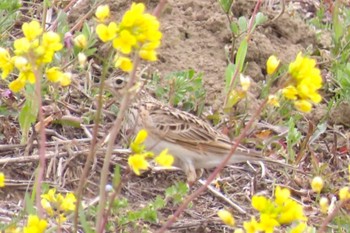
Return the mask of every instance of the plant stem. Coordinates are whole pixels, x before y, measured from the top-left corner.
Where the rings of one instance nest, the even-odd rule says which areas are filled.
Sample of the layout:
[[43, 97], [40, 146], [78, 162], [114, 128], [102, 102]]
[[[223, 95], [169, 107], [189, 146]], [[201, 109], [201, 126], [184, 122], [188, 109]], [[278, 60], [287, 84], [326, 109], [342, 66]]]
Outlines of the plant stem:
[[[35, 85], [35, 97], [37, 101], [38, 105], [39, 128], [39, 144], [38, 142], [39, 150], [39, 163], [37, 177], [35, 181], [36, 193], [35, 192], [36, 200], [36, 204], [38, 217], [41, 218], [43, 214], [43, 210], [41, 204], [41, 191], [42, 193], [41, 187], [43, 179], [44, 173], [45, 164], [46, 146], [45, 147], [46, 139], [45, 130], [44, 119], [44, 115], [42, 109], [41, 87], [41, 78], [42, 74], [36, 69], [34, 69], [33, 72], [35, 76], [36, 80]], [[36, 66], [31, 66], [34, 67]]]
[[[129, 107], [131, 97], [131, 93], [128, 91], [126, 91], [122, 99], [120, 108], [116, 119], [113, 125], [108, 143], [101, 174], [99, 193], [100, 195], [100, 201], [98, 207], [96, 227], [96, 232], [99, 233], [104, 231], [105, 221], [102, 221], [108, 216], [105, 216], [106, 196], [106, 192], [105, 188], [107, 184], [108, 177], [110, 164], [114, 143], [117, 136], [121, 128], [121, 124], [128, 107]], [[134, 68], [131, 74], [130, 80], [127, 83], [126, 90], [130, 90], [131, 87], [137, 82], [136, 69], [139, 62], [138, 56], [135, 56], [134, 63]]]
[[[248, 45], [249, 44], [249, 40], [251, 35], [253, 31], [254, 23], [256, 15], [260, 6], [262, 2], [262, 0], [258, 0], [255, 6], [254, 10], [250, 19], [249, 22], [246, 38], [243, 40], [247, 40]], [[233, 90], [236, 78], [238, 77], [240, 72], [239, 68], [241, 65], [241, 63], [244, 63], [244, 60], [239, 60], [235, 66], [235, 71], [231, 80], [229, 87], [229, 93], [226, 94], [225, 100], [224, 102], [224, 106], [226, 106], [228, 100], [229, 94], [232, 90]], [[235, 48], [232, 48], [232, 52], [233, 50]]]
[[93, 133], [92, 137], [90, 153], [88, 154], [80, 180], [79, 181], [78, 187], [76, 193], [76, 198], [77, 198], [75, 211], [74, 212], [74, 232], [77, 232], [78, 228], [78, 218], [79, 210], [83, 192], [84, 187], [90, 170], [91, 164], [96, 153], [97, 147], [97, 143], [98, 129], [101, 117], [102, 111], [103, 97], [104, 81], [108, 71], [108, 69], [110, 66], [109, 61], [111, 61], [114, 53], [112, 49], [107, 59], [106, 58], [107, 63], [108, 64], [104, 63], [101, 77], [99, 90], [98, 103], [97, 109], [94, 121]]

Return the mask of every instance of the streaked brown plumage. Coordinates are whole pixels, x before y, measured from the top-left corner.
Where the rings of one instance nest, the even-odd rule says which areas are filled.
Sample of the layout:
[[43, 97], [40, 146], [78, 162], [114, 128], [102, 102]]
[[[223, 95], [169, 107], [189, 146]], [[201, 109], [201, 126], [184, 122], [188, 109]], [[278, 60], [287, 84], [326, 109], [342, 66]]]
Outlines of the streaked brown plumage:
[[[228, 137], [215, 129], [208, 123], [196, 116], [164, 104], [154, 98], [144, 90], [140, 90], [135, 95], [126, 117], [127, 125], [127, 129], [134, 129], [136, 133], [141, 129], [146, 129], [148, 132], [148, 137], [145, 143], [147, 149], [159, 154], [163, 149], [168, 148], [170, 153], [176, 158], [175, 166], [182, 168], [186, 174], [189, 182], [194, 182], [196, 179], [196, 169], [209, 168], [216, 167], [228, 154], [232, 147], [232, 143]], [[279, 162], [266, 158], [262, 157], [260, 153], [256, 151], [244, 149], [240, 146], [231, 158], [230, 163], [237, 163], [249, 161], [267, 161], [275, 163]], [[117, 96], [121, 96], [126, 83], [122, 76], [113, 77], [106, 81], [106, 87]]]

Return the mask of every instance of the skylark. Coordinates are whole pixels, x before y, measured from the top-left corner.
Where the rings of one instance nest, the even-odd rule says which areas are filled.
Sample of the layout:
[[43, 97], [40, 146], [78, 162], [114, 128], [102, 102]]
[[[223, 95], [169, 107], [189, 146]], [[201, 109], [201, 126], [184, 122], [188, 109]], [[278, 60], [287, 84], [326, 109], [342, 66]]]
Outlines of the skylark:
[[[233, 144], [227, 136], [213, 128], [210, 124], [196, 116], [162, 103], [154, 98], [144, 90], [142, 89], [136, 92], [131, 105], [126, 116], [126, 129], [133, 129], [136, 134], [141, 129], [146, 129], [148, 133], [148, 137], [145, 142], [145, 145], [148, 150], [158, 153], [167, 148], [176, 160], [174, 165], [180, 168], [186, 173], [188, 181], [193, 183], [197, 178], [196, 169], [211, 168], [215, 167], [220, 164], [225, 157], [229, 154]], [[252, 150], [244, 149], [239, 147], [231, 158], [230, 163], [238, 163], [250, 161], [267, 161], [275, 163], [279, 162], [266, 158], [262, 157], [261, 153]], [[106, 81], [106, 88], [112, 92], [117, 97], [121, 97], [125, 88], [126, 83], [125, 78], [121, 76], [110, 78]]]

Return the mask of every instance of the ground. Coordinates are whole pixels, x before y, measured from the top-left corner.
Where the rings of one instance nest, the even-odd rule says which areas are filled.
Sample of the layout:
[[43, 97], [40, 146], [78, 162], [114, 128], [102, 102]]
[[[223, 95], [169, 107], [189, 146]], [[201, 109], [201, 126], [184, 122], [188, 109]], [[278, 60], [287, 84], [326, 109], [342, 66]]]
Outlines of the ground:
[[[335, 109], [331, 114], [330, 122], [339, 126], [336, 132], [322, 136], [309, 152], [310, 157], [302, 156], [296, 170], [267, 164], [263, 167], [245, 164], [226, 167], [217, 182], [217, 188], [226, 196], [226, 200], [209, 191], [202, 193], [169, 230], [173, 232], [224, 232], [231, 229], [220, 221], [216, 215], [217, 210], [224, 208], [232, 210], [239, 226], [254, 213], [250, 204], [251, 197], [256, 193], [270, 195], [274, 185], [290, 188], [294, 197], [303, 204], [312, 224], [320, 224], [321, 219], [312, 203], [315, 199], [308, 182], [314, 174], [310, 173], [313, 163], [325, 162], [334, 167], [344, 168], [348, 160], [347, 155], [338, 153], [336, 149], [346, 145], [346, 140], [341, 137], [335, 137], [336, 133], [344, 133], [344, 127], [349, 125], [348, 118]], [[200, 1], [185, 0], [181, 1], [170, 0], [160, 19], [163, 36], [162, 45], [159, 51], [159, 61], [148, 65], [148, 72], [158, 72], [161, 77], [171, 72], [192, 69], [203, 74], [206, 93], [206, 111], [220, 111], [224, 100], [225, 70], [230, 58], [229, 51], [237, 51], [238, 41], [232, 49], [231, 36], [226, 17], [216, 0]], [[88, 132], [92, 131], [92, 117], [96, 104], [91, 91], [84, 89], [85, 81], [77, 80], [68, 93], [55, 100], [45, 99], [45, 116], [52, 116], [56, 119], [71, 118], [80, 122], [82, 127], [61, 126], [53, 123], [48, 126], [47, 167], [45, 178], [47, 182], [62, 191], [74, 191], [77, 186], [89, 148], [90, 140]], [[265, 24], [257, 29], [250, 39], [245, 74], [250, 76], [253, 81], [249, 103], [237, 108], [235, 114], [252, 113], [259, 104], [257, 93], [261, 84], [266, 78], [265, 62], [270, 55], [275, 54], [285, 63], [291, 62], [300, 51], [314, 52], [318, 49], [328, 50], [330, 45], [327, 35], [319, 33], [305, 22], [305, 14], [314, 14], [312, 4], [301, 6], [295, 1], [289, 1], [285, 11], [278, 19]], [[1, 190], [1, 221], [8, 222], [12, 216], [23, 208], [24, 192], [33, 188], [35, 170], [37, 166], [37, 134], [32, 132], [28, 144], [20, 145], [20, 132], [17, 115], [23, 96], [18, 95], [5, 98], [6, 85], [1, 84], [2, 96], [1, 103], [11, 110], [9, 114], [0, 116], [2, 123], [0, 127], [0, 148], [2, 169], [7, 176], [7, 187]], [[164, 190], [178, 181], [185, 181], [186, 177], [181, 171], [148, 171], [139, 176], [134, 176], [126, 182], [122, 189], [121, 196], [128, 199], [132, 209], [136, 209], [148, 203], [158, 195], [164, 195]], [[88, 177], [89, 183], [84, 197], [87, 202], [94, 198], [98, 193], [100, 171], [102, 166], [105, 148], [101, 148]], [[315, 127], [326, 112], [325, 104], [317, 108], [314, 114], [307, 115], [298, 125], [301, 132], [308, 134], [307, 127]], [[249, 17], [254, 8], [255, 1], [237, 0], [232, 9], [236, 17], [245, 16]], [[75, 6], [68, 17], [69, 22], [73, 25], [79, 17], [89, 11], [89, 0], [84, 0]], [[158, 213], [159, 223], [148, 223], [151, 231], [157, 230], [176, 209], [177, 205], [169, 205]], [[129, 6], [131, 1], [109, 1], [114, 16], [118, 19]], [[106, 124], [100, 127], [99, 135], [100, 139], [107, 133], [115, 116], [113, 110], [106, 108], [104, 120]], [[280, 12], [280, 6], [276, 3], [273, 7], [263, 6], [262, 11], [272, 19]], [[115, 154], [113, 158], [114, 164], [121, 164], [122, 170], [126, 170], [127, 165], [126, 161], [127, 155]], [[250, 133], [251, 141], [263, 141], [259, 136], [265, 127], [257, 127]], [[247, 212], [238, 212], [227, 200], [231, 200]], [[153, 9], [159, 1], [146, 1], [148, 9]], [[282, 129], [286, 128], [275, 118], [271, 123]], [[322, 171], [327, 171], [331, 174], [338, 172], [330, 168], [321, 167]], [[339, 186], [335, 176], [333, 180], [332, 188]], [[344, 103], [340, 108], [349, 111], [349, 105]], [[197, 183], [189, 190], [192, 192], [201, 185]], [[206, 178], [211, 171], [206, 171], [202, 178]], [[345, 171], [339, 171], [338, 175], [346, 175]], [[275, 155], [276, 159], [283, 159], [283, 156]], [[331, 154], [329, 147], [336, 146]], [[283, 141], [281, 137], [277, 137], [276, 141]], [[116, 141], [116, 147], [123, 147]], [[86, 77], [80, 74], [76, 77]]]

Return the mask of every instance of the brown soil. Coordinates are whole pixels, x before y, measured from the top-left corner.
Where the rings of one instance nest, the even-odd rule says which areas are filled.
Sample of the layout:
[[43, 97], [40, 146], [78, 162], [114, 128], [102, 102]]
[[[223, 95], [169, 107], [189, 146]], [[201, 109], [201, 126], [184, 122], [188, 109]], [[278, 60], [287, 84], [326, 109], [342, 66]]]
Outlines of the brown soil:
[[[163, 37], [162, 46], [159, 51], [159, 61], [150, 65], [150, 72], [159, 71], [162, 76], [174, 71], [193, 69], [197, 72], [202, 72], [207, 92], [207, 103], [215, 110], [221, 108], [224, 97], [224, 75], [228, 59], [225, 51], [236, 51], [239, 41], [231, 48], [231, 36], [226, 17], [221, 10], [217, 0], [200, 1], [184, 0], [180, 1], [170, 0], [160, 20]], [[308, 181], [312, 174], [293, 172], [284, 168], [266, 165], [263, 173], [261, 167], [243, 164], [239, 166], [229, 166], [222, 172], [218, 187], [225, 196], [236, 203], [248, 213], [243, 214], [234, 209], [228, 202], [208, 191], [193, 201], [192, 206], [185, 211], [174, 225], [170, 228], [170, 232], [224, 232], [232, 229], [222, 224], [216, 215], [217, 210], [224, 208], [232, 209], [239, 227], [254, 213], [250, 205], [251, 196], [258, 193], [270, 195], [274, 185], [279, 185], [291, 188], [294, 197], [304, 203], [313, 224], [319, 223], [320, 219], [311, 203], [315, 198], [307, 194], [309, 187]], [[297, 11], [288, 9], [279, 19], [258, 28], [251, 37], [247, 58], [248, 64], [244, 73], [254, 80], [253, 86], [258, 93], [260, 84], [266, 79], [265, 62], [270, 55], [275, 54], [285, 63], [292, 61], [299, 51], [313, 51], [320, 46], [315, 33], [299, 16]], [[89, 146], [89, 142], [81, 142], [77, 138], [87, 138], [83, 130], [65, 126], [49, 125], [48, 139], [52, 141], [60, 135], [70, 141], [64, 145], [52, 143], [48, 148], [49, 154], [56, 155], [55, 159], [48, 159], [48, 168], [45, 179], [60, 190], [74, 191], [78, 182]], [[138, 177], [134, 176], [122, 188], [122, 196], [128, 198], [131, 208], [136, 209], [148, 203], [158, 195], [164, 195], [164, 190], [178, 181], [185, 181], [185, 175], [180, 171], [148, 171]], [[9, 162], [3, 165], [3, 169], [9, 181], [7, 188], [0, 190], [0, 194], [5, 201], [0, 204], [2, 208], [10, 210], [3, 215], [8, 221], [13, 214], [21, 210], [23, 206], [23, 201], [18, 205], [17, 201], [22, 200], [24, 191], [33, 184], [33, 175], [38, 160], [30, 156], [23, 157], [26, 161]], [[59, 103], [47, 104], [53, 108], [50, 112], [60, 111], [61, 115], [69, 114], [86, 119], [94, 103], [90, 98], [83, 98], [80, 92], [72, 91], [68, 107]], [[20, 134], [14, 109], [10, 116], [1, 116], [0, 119], [3, 123], [0, 127], [2, 145], [19, 143]], [[100, 152], [89, 176], [89, 184], [85, 196], [87, 200], [96, 196], [98, 192], [100, 170], [102, 166], [104, 152]], [[0, 148], [1, 158], [15, 158], [27, 155], [37, 154], [37, 147], [32, 145], [26, 147]], [[325, 159], [338, 167], [344, 167], [341, 156], [328, 155], [327, 145], [319, 144], [317, 152], [312, 151], [316, 163]], [[253, 10], [255, 1], [235, 0], [234, 16], [250, 16]], [[158, 224], [148, 223], [150, 231], [158, 229], [175, 210], [177, 206], [169, 205], [158, 213], [159, 220]], [[131, 1], [109, 1], [117, 19], [129, 6]], [[77, 18], [88, 11], [88, 1], [86, 0], [68, 17], [73, 24]], [[127, 166], [125, 155], [115, 155], [114, 163], [122, 164], [123, 172]], [[256, 93], [253, 91], [248, 108], [253, 111], [259, 103], [255, 98]], [[261, 8], [271, 19], [278, 14], [278, 5], [276, 10]], [[300, 164], [306, 173], [310, 168], [310, 157]], [[100, 139], [104, 136], [111, 124], [107, 123], [101, 128]], [[18, 101], [13, 97], [6, 99], [6, 105], [10, 106]], [[157, 1], [148, 1], [147, 5], [150, 10], [156, 6]], [[115, 115], [108, 113], [105, 117], [106, 122], [111, 122]], [[310, 117], [315, 126], [321, 118]], [[200, 186], [198, 182], [192, 187], [191, 192]], [[91, 130], [91, 120], [84, 125]], [[318, 110], [324, 115], [323, 108]], [[261, 141], [258, 137], [251, 140]], [[330, 139], [329, 145], [335, 140]], [[36, 141], [36, 134], [32, 137]], [[333, 189], [338, 182], [334, 182]], [[307, 130], [302, 131], [307, 135]], [[203, 176], [207, 177], [208, 171]]]

